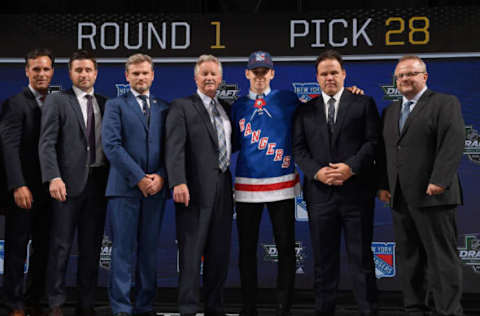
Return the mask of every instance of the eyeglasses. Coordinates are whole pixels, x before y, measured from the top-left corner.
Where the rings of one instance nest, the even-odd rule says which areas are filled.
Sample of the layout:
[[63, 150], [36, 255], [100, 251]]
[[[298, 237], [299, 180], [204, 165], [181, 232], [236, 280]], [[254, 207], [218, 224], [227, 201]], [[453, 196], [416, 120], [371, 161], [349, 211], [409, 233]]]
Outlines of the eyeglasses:
[[422, 72], [418, 71], [419, 72], [411, 72], [403, 73], [396, 75], [395, 74], [395, 79], [397, 80], [401, 79], [405, 77], [407, 78], [411, 78], [418, 75], [419, 74], [423, 74], [426, 72]]

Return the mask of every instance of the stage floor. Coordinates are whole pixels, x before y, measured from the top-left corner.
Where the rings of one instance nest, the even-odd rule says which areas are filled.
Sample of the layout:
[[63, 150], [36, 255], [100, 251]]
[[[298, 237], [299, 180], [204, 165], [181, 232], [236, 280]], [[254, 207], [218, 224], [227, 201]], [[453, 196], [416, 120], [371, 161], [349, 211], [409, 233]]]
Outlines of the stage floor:
[[[163, 288], [158, 290], [154, 306], [154, 311], [160, 316], [178, 316], [176, 305], [176, 288]], [[378, 301], [379, 309], [379, 316], [399, 316], [404, 315], [402, 308], [402, 300], [400, 292], [380, 292]], [[296, 290], [292, 312], [292, 316], [313, 316], [313, 292], [310, 290]], [[358, 315], [358, 313], [352, 292], [350, 291], [340, 291], [338, 294], [336, 316], [343, 316]], [[274, 291], [270, 289], [263, 289], [259, 290], [258, 305], [259, 316], [275, 316]], [[226, 310], [229, 316], [237, 316], [241, 308], [240, 295], [239, 289], [227, 289], [225, 293], [225, 302]], [[462, 301], [466, 316], [480, 316], [480, 294], [470, 294], [464, 294]], [[111, 316], [111, 310], [109, 306], [107, 294], [105, 288], [97, 288], [97, 305], [95, 308], [98, 316]], [[63, 310], [65, 316], [74, 316], [75, 306], [75, 288], [69, 288], [69, 298]], [[7, 315], [7, 311], [3, 305], [0, 309], [0, 315]], [[196, 314], [199, 316], [204, 314]]]

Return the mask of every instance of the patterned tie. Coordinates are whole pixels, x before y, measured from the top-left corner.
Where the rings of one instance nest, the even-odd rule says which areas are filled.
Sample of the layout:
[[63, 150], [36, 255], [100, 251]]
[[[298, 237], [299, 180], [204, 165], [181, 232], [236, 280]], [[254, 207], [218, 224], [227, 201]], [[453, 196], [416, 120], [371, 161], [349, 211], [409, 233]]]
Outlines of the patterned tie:
[[403, 104], [402, 109], [400, 114], [399, 123], [399, 131], [401, 132], [410, 113], [410, 106], [415, 102], [413, 101], [408, 101]]
[[147, 102], [147, 96], [145, 95], [140, 95], [137, 97], [141, 99], [141, 100], [143, 112], [144, 113], [147, 125], [148, 128], [149, 126], [150, 120], [150, 116], [151, 114], [150, 109]]
[[328, 110], [327, 121], [328, 127], [330, 134], [333, 134], [335, 121], [335, 108], [334, 103], [335, 105], [335, 100], [332, 96], [328, 101]]
[[217, 132], [219, 151], [219, 157], [218, 159], [219, 167], [223, 173], [228, 169], [228, 162], [227, 151], [226, 140], [224, 131], [223, 124], [220, 114], [217, 107], [217, 104], [213, 98], [210, 104], [214, 120], [214, 124]]
[[90, 164], [94, 164], [96, 160], [96, 153], [95, 130], [95, 120], [93, 106], [93, 96], [88, 94], [84, 96], [87, 98], [87, 133], [89, 148]]

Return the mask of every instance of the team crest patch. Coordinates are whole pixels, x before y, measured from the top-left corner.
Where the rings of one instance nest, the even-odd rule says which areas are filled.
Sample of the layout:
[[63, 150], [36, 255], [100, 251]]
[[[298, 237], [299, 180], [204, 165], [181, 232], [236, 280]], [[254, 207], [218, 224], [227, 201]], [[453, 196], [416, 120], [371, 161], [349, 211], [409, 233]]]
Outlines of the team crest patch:
[[127, 93], [130, 89], [130, 85], [128, 84], [115, 84], [117, 91], [117, 96], [120, 96]]
[[260, 115], [267, 114], [271, 119], [272, 117], [272, 116], [266, 107], [266, 103], [264, 99], [262, 98], [257, 98], [254, 103], [254, 107], [255, 109], [250, 118], [250, 122], [257, 114]]
[[395, 261], [395, 242], [372, 242], [371, 247], [373, 253], [375, 266], [375, 272], [378, 279], [386, 277], [389, 278], [396, 276]]
[[320, 87], [318, 83], [312, 82], [310, 82], [302, 83], [297, 82], [292, 84], [294, 88], [294, 91], [297, 95], [300, 101], [304, 103], [309, 101], [314, 98], [318, 97], [321, 93], [321, 91]]

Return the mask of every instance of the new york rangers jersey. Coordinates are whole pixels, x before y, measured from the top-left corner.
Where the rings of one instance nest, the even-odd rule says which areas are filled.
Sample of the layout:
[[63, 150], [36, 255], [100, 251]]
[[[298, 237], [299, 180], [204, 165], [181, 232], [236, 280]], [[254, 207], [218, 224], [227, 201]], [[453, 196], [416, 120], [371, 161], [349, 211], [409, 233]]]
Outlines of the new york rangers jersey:
[[299, 176], [296, 172], [292, 157], [292, 120], [294, 112], [299, 103], [297, 95], [290, 91], [278, 90], [272, 90], [266, 97], [253, 100], [247, 96], [241, 97], [232, 106], [232, 116], [235, 141], [240, 149], [237, 161], [235, 176], [235, 200], [239, 202], [270, 202], [293, 198], [300, 190]]

